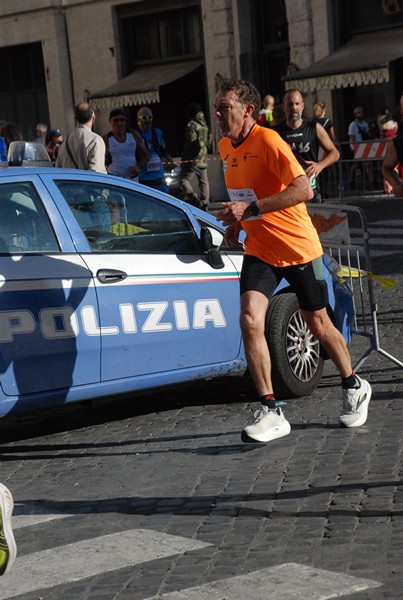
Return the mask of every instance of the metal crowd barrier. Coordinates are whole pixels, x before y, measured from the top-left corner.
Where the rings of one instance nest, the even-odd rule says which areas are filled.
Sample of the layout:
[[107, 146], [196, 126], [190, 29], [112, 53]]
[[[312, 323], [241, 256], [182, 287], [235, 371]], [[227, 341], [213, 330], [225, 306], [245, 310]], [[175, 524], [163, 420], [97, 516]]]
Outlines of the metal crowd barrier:
[[353, 326], [352, 333], [368, 339], [369, 346], [353, 367], [356, 372], [374, 351], [403, 368], [403, 362], [386, 351], [381, 346], [378, 329], [377, 308], [372, 275], [368, 233], [365, 214], [361, 208], [343, 205], [311, 204], [307, 203], [308, 211], [317, 230], [325, 253], [334, 258], [338, 264], [334, 266], [337, 276], [349, 286], [352, 292], [354, 308]]
[[336, 198], [342, 199], [347, 196], [379, 194], [384, 193], [384, 188], [381, 168], [389, 140], [368, 140], [351, 144], [347, 142], [342, 142], [337, 145], [340, 152], [340, 158], [338, 162], [323, 170], [319, 177], [319, 182], [323, 199]]

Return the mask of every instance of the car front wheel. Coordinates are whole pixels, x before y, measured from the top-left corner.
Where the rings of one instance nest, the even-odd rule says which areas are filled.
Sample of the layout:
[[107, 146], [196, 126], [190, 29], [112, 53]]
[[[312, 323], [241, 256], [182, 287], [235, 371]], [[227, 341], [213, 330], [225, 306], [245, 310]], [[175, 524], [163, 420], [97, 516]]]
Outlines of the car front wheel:
[[297, 297], [292, 293], [284, 293], [271, 299], [266, 318], [265, 333], [270, 352], [272, 365], [272, 380], [276, 398], [283, 399], [308, 395], [316, 388], [322, 376], [324, 361], [321, 355], [321, 350], [319, 342], [310, 332], [300, 312]]

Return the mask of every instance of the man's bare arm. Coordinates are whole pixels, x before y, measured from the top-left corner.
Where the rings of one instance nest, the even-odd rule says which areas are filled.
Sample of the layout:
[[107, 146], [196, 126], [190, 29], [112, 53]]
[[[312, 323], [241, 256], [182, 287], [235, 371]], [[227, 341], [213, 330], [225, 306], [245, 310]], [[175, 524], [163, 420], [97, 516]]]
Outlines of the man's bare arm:
[[132, 135], [135, 139], [137, 145], [136, 148], [137, 162], [140, 168], [139, 170], [146, 165], [151, 158], [146, 146], [140, 133], [135, 130], [131, 130]]
[[306, 174], [310, 177], [314, 176], [317, 177], [323, 169], [335, 163], [340, 158], [340, 154], [330, 137], [322, 125], [317, 122], [316, 127], [319, 144], [324, 151], [323, 159], [317, 162], [307, 161], [308, 166], [306, 169]]
[[[300, 204], [302, 202], [306, 202], [313, 198], [313, 191], [307, 176], [303, 175], [297, 177], [291, 182], [287, 188], [269, 197], [264, 198], [257, 201], [260, 213], [274, 212]], [[226, 202], [222, 210], [217, 215], [217, 220], [222, 221], [224, 225], [229, 225], [235, 222], [248, 218], [250, 215], [246, 212], [251, 203], [241, 202]]]

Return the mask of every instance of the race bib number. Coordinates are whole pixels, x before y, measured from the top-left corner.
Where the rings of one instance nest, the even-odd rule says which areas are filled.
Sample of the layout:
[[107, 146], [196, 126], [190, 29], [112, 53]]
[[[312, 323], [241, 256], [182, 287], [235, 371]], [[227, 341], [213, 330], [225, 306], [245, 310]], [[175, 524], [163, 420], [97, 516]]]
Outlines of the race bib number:
[[231, 201], [234, 202], [256, 202], [258, 199], [253, 189], [249, 188], [241, 189], [233, 189], [227, 188], [228, 193]]
[[162, 165], [161, 161], [159, 157], [153, 157], [148, 161], [147, 166], [147, 170], [148, 172], [152, 172], [159, 171]]

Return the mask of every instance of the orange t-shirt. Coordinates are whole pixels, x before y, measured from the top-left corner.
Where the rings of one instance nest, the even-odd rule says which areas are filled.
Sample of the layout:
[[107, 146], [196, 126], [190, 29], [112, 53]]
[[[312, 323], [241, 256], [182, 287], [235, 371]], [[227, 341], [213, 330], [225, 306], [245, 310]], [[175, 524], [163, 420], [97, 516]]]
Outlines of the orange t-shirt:
[[[283, 190], [298, 176], [305, 175], [304, 171], [295, 158], [288, 144], [273, 130], [255, 125], [245, 140], [234, 149], [230, 138], [221, 138], [218, 147], [223, 163], [225, 183], [231, 197], [245, 195], [253, 199], [253, 194], [259, 199], [266, 198]], [[242, 228], [246, 231], [245, 253], [256, 257], [274, 266], [287, 266], [309, 262], [323, 254], [318, 235], [308, 214], [305, 201], [291, 207], [242, 220]]]

